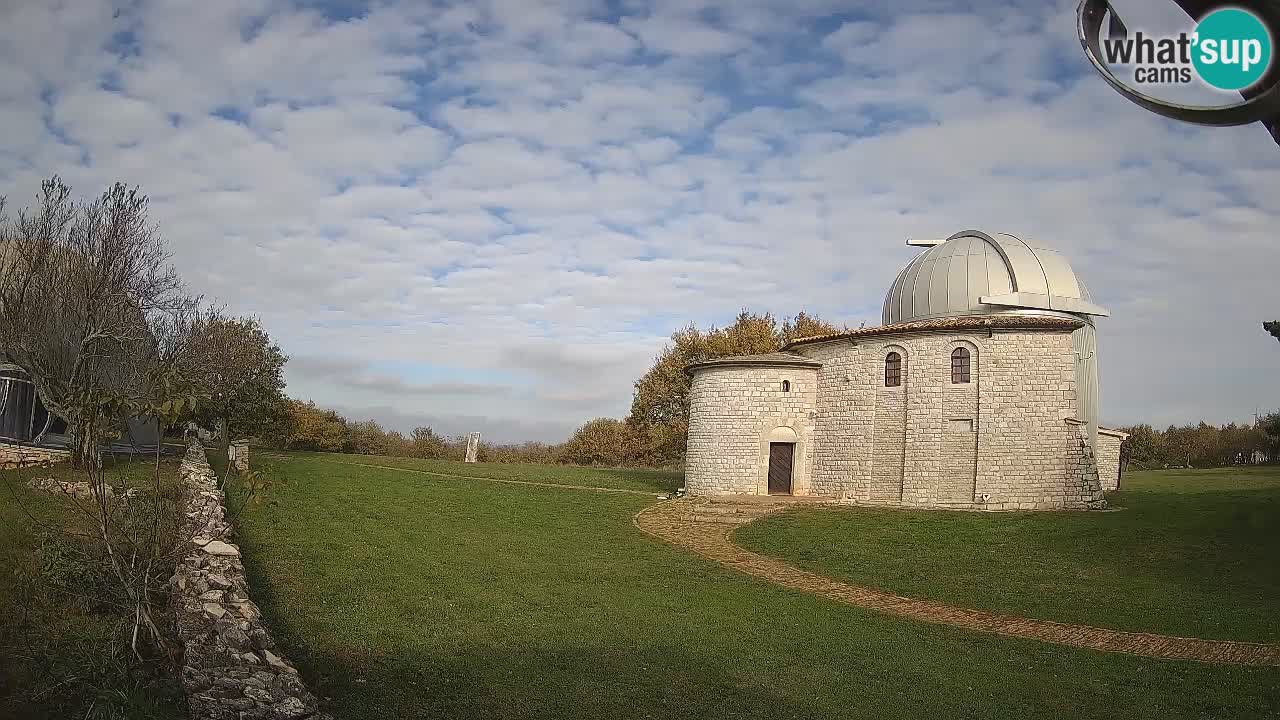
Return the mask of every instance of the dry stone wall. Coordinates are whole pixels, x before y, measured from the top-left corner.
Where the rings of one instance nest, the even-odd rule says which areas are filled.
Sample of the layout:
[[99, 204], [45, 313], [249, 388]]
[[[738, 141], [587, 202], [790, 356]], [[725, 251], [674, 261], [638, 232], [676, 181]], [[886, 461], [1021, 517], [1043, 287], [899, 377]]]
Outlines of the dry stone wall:
[[179, 563], [173, 577], [171, 602], [184, 655], [181, 678], [193, 720], [275, 720], [328, 719], [319, 709], [317, 700], [305, 687], [296, 669], [279, 653], [256, 604], [252, 602], [239, 548], [229, 541], [233, 528], [227, 517], [223, 495], [198, 439], [189, 446], [180, 468], [186, 499], [185, 536], [193, 538], [190, 554]]
[[54, 463], [67, 460], [70, 452], [63, 450], [27, 446], [4, 443], [0, 443], [0, 469], [10, 469], [24, 467], [47, 466]]

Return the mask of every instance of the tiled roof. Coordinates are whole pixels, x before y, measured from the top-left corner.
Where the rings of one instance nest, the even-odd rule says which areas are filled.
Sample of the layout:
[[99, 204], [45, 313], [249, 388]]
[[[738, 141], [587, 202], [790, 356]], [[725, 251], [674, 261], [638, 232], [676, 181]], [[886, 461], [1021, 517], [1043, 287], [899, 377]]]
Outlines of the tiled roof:
[[685, 368], [686, 372], [712, 367], [753, 365], [764, 366], [820, 367], [822, 363], [797, 354], [784, 352], [775, 352], [760, 354], [719, 357], [691, 364]]
[[993, 314], [939, 318], [870, 327], [793, 340], [784, 347], [784, 351], [797, 346], [828, 341], [924, 331], [1007, 329], [1037, 329], [1070, 331], [1083, 326], [1084, 322], [1067, 317], [1042, 315]]

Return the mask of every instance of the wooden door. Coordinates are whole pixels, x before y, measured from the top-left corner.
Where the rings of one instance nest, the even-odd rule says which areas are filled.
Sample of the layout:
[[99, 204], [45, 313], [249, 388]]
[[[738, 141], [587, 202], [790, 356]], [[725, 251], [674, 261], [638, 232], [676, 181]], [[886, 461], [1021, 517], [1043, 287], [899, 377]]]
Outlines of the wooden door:
[[795, 443], [770, 443], [768, 483], [768, 493], [788, 495], [792, 493], [792, 472]]

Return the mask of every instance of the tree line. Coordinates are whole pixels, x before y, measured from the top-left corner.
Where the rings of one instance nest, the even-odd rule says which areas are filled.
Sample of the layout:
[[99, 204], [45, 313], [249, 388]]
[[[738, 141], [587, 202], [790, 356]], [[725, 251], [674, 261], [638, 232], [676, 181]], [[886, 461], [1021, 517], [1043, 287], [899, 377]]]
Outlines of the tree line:
[[[289, 398], [285, 400], [283, 416], [271, 431], [258, 436], [267, 444], [281, 449], [341, 453], [364, 454], [433, 459], [464, 460], [468, 437], [442, 435], [428, 426], [415, 427], [408, 435], [396, 430], [388, 430], [375, 420], [352, 421], [334, 410], [320, 407], [313, 402]], [[481, 441], [478, 460], [489, 462], [519, 462], [549, 464], [563, 462], [560, 452], [562, 445], [533, 442], [505, 445]]]
[[1229, 424], [1217, 426], [1203, 422], [1157, 430], [1147, 423], [1121, 429], [1129, 434], [1122, 451], [1130, 469], [1154, 469], [1176, 467], [1192, 467], [1203, 468], [1280, 461], [1280, 411], [1258, 418], [1253, 424]]
[[[743, 310], [728, 327], [703, 330], [691, 324], [673, 333], [670, 342], [655, 359], [653, 366], [637, 381], [630, 414], [622, 419], [602, 417], [585, 422], [563, 443], [496, 444], [482, 441], [479, 451], [480, 461], [570, 464], [587, 466], [682, 467], [684, 460], [688, 423], [690, 378], [684, 371], [689, 364], [718, 357], [774, 352], [795, 338], [838, 332], [844, 330], [802, 311], [780, 322], [774, 316]], [[418, 427], [408, 434], [386, 429], [374, 420], [352, 421], [333, 410], [322, 408], [309, 401], [288, 400], [276, 433], [262, 437], [271, 444], [286, 449], [461, 460], [465, 456], [466, 436], [442, 436], [429, 427]]]

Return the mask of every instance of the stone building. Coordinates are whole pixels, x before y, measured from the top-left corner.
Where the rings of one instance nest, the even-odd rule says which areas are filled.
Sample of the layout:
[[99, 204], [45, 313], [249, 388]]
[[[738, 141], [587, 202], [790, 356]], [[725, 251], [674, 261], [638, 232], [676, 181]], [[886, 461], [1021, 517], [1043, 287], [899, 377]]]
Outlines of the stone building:
[[1098, 386], [1094, 318], [1109, 313], [1094, 303], [1066, 260], [1044, 244], [1004, 234], [963, 231], [943, 241], [911, 241], [926, 248], [899, 273], [885, 297], [882, 325], [794, 341], [776, 353], [714, 359], [689, 366], [692, 383], [685, 485], [692, 494], [784, 494], [825, 497], [853, 503], [997, 510], [1102, 507], [1104, 491], [1118, 485], [1120, 432], [1098, 427]]

